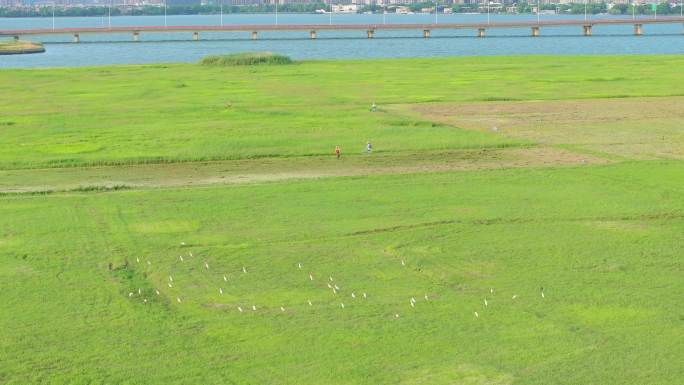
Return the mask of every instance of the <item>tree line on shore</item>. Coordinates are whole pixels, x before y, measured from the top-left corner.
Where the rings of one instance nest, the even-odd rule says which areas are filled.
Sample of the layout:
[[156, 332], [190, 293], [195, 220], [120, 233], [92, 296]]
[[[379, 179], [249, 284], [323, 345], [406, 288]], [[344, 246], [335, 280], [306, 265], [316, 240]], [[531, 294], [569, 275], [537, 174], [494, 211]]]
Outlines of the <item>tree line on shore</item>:
[[[64, 7], [40, 6], [42, 7], [0, 7], [0, 17], [50, 17], [54, 15], [60, 17], [74, 17], [105, 16], [110, 14], [114, 16], [128, 15], [133, 16], [154, 15], [163, 15], [165, 11], [163, 7], [157, 6], [116, 6], [111, 8], [104, 6]], [[656, 13], [660, 15], [679, 14], [681, 6], [673, 6], [667, 2], [662, 2], [655, 8], [650, 4], [635, 5], [625, 4], [617, 4], [609, 9], [606, 3], [598, 3], [586, 4], [582, 3], [566, 4], [541, 4], [540, 9], [566, 14], [585, 14], [585, 7], [588, 14], [640, 15], [652, 15]], [[173, 5], [166, 8], [166, 15], [184, 15], [217, 14], [222, 11], [218, 4], [198, 5]], [[275, 11], [275, 5], [271, 4], [247, 5], [239, 6], [224, 4], [222, 10], [223, 14], [252, 13], [271, 13]], [[279, 12], [288, 13], [312, 13], [318, 10], [326, 10], [330, 7], [322, 2], [302, 4], [282, 4], [278, 6]], [[437, 5], [438, 12], [450, 7], [454, 13], [476, 12], [482, 10], [483, 4], [457, 4], [450, 6]], [[536, 7], [536, 3], [521, 2], [516, 4], [514, 10], [498, 9], [492, 9], [491, 13], [533, 13]], [[386, 12], [395, 12], [397, 6], [369, 5], [359, 8], [358, 13], [369, 12], [379, 13]], [[435, 3], [430, 1], [406, 5], [413, 12], [420, 12], [428, 7], [434, 9]]]
[[[111, 8], [104, 6], [70, 7], [54, 7], [54, 16], [65, 17], [105, 16], [110, 14], [114, 16], [152, 16], [165, 14], [164, 6], [115, 6]], [[166, 9], [166, 15], [187, 15], [218, 14], [222, 8], [218, 5], [198, 5], [168, 5]], [[42, 7], [16, 8], [0, 7], [0, 17], [51, 17], [53, 13], [52, 5]], [[268, 4], [239, 6], [224, 4], [222, 10], [224, 14], [239, 13], [270, 13], [275, 11], [275, 5]], [[282, 4], [278, 6], [279, 12], [288, 13], [312, 13], [319, 9], [324, 9], [328, 6], [323, 3], [310, 3], [306, 4]]]

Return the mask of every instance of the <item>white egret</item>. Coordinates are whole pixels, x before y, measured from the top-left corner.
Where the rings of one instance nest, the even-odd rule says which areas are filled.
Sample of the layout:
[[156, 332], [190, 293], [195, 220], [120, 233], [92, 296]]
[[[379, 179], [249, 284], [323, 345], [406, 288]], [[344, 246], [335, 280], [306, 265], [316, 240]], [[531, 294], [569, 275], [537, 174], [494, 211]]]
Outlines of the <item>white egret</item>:
[[236, 307], [238, 308], [239, 312], [243, 312], [243, 310], [240, 306]]
[[181, 303], [181, 300], [178, 296], [177, 298], [177, 302], [180, 303]]
[[341, 303], [341, 308], [345, 308], [345, 307], [344, 303]]
[[488, 305], [488, 302], [486, 298], [485, 297], [484, 302], [485, 307], [489, 306]]
[[243, 273], [247, 273], [246, 267], [244, 265], [242, 268]]
[[519, 296], [517, 295], [513, 295], [512, 298], [513, 300], [517, 298]]
[[206, 269], [209, 269], [209, 266], [207, 262], [204, 263]]
[[224, 282], [227, 282], [228, 280], [227, 276], [224, 275], [223, 278]]
[[133, 296], [133, 292], [129, 292], [129, 297], [132, 297]]
[[351, 294], [351, 297], [355, 299], [356, 297], [355, 293], [353, 291]]
[[255, 305], [253, 305], [252, 308], [253, 311], [256, 311], [257, 310]]
[[219, 288], [219, 292], [222, 296], [223, 294], [223, 289], [221, 288]]
[[311, 300], [308, 300], [309, 307], [310, 306], [312, 306], [312, 304]]
[[313, 275], [311, 274], [309, 274], [309, 277], [312, 282], [313, 280]]
[[364, 291], [363, 296], [363, 298], [366, 299], [367, 297], [367, 295]]
[[479, 316], [478, 312], [474, 312], [475, 317], [478, 318], [479, 318]]
[[301, 271], [302, 267], [301, 263], [298, 263], [298, 267]]

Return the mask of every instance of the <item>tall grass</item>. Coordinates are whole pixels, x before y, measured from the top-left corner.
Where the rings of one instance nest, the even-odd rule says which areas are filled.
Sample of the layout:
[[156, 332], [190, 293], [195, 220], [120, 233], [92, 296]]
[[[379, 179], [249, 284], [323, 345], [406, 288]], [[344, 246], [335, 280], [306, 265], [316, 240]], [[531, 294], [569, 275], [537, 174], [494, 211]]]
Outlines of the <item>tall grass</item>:
[[210, 66], [241, 66], [264, 65], [281, 65], [294, 63], [289, 56], [274, 54], [270, 52], [249, 52], [247, 53], [241, 53], [225, 55], [213, 55], [205, 57], [199, 61], [201, 65]]

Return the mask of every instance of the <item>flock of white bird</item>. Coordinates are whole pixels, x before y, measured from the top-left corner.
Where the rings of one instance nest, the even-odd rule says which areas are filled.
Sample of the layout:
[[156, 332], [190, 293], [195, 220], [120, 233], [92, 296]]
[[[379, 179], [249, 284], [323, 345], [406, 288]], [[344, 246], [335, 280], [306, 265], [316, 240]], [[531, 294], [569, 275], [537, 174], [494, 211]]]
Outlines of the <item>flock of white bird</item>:
[[[337, 296], [342, 290], [330, 275], [329, 282], [326, 283], [327, 288], [331, 290], [333, 296]], [[148, 303], [148, 298], [145, 298], [143, 289], [139, 288], [137, 291], [137, 297], [142, 298], [144, 303]], [[412, 297], [408, 300], [410, 308], [415, 308], [417, 303], [416, 297]], [[174, 288], [173, 284], [174, 280], [172, 275], [169, 275], [167, 284], [169, 288]], [[490, 304], [487, 298], [483, 298], [484, 309], [488, 308]], [[350, 296], [352, 300], [357, 300], [357, 292], [351, 291]], [[179, 256], [179, 260], [183, 263], [187, 257], [194, 257], [191, 251], [186, 258]], [[361, 296], [365, 301], [368, 297], [367, 292], [361, 292]], [[203, 264], [206, 271], [211, 268], [206, 260]], [[224, 274], [222, 279], [226, 284], [229, 280], [228, 275]], [[314, 281], [314, 274], [309, 272], [308, 276], [310, 281]], [[218, 287], [218, 291], [220, 295], [224, 294], [223, 287]], [[158, 289], [153, 290], [157, 296], [161, 296], [161, 291]], [[237, 311], [241, 313], [245, 310], [240, 306], [236, 306]], [[479, 311], [474, 311], [474, 316], [479, 319], [480, 316]], [[135, 298], [135, 292], [129, 292], [129, 298]], [[182, 299], [179, 295], [176, 299], [177, 303], [183, 303]], [[540, 293], [542, 298], [545, 298], [544, 289], [541, 288]], [[247, 268], [243, 265], [242, 273], [247, 275]], [[257, 311], [257, 305], [251, 305], [252, 311]], [[301, 262], [297, 264], [299, 271], [303, 269]], [[313, 302], [308, 298], [307, 304], [313, 307]], [[519, 297], [515, 293], [510, 299], [515, 300]], [[402, 259], [400, 262], [402, 266], [406, 267], [406, 262]], [[340, 306], [343, 310], [345, 307], [344, 302], [340, 301]], [[285, 306], [280, 306], [281, 312], [286, 312]], [[426, 302], [430, 300], [427, 294], [423, 297]], [[490, 294], [494, 295], [494, 289], [490, 288]], [[146, 262], [148, 266], [151, 266], [151, 261], [147, 260]], [[400, 318], [399, 313], [395, 313], [395, 318]], [[140, 265], [140, 258], [136, 258], [136, 262]], [[186, 245], [185, 242], [181, 242], [182, 247]]]

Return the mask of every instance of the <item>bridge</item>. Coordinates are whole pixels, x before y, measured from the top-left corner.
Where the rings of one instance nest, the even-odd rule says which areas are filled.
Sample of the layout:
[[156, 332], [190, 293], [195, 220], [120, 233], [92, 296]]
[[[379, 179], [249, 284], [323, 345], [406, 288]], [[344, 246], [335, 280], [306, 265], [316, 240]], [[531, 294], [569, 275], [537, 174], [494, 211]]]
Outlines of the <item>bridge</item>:
[[0, 36], [12, 36], [17, 40], [26, 35], [60, 35], [67, 34], [73, 36], [73, 42], [77, 43], [81, 41], [81, 34], [92, 34], [131, 33], [133, 41], [139, 41], [142, 33], [181, 32], [187, 32], [192, 33], [192, 40], [200, 40], [200, 32], [245, 32], [250, 34], [252, 40], [257, 40], [259, 32], [271, 32], [275, 31], [292, 32], [308, 32], [311, 39], [316, 39], [318, 31], [358, 31], [365, 32], [365, 36], [370, 39], [375, 37], [376, 31], [391, 30], [422, 30], [423, 38], [429, 38], [432, 30], [460, 30], [467, 29], [477, 31], [477, 37], [485, 37], [487, 29], [504, 28], [529, 28], [533, 37], [541, 36], [541, 28], [572, 26], [582, 27], [580, 30], [584, 36], [592, 36], [592, 26], [633, 25], [634, 35], [643, 35], [643, 25], [652, 24], [665, 24], [680, 23], [684, 25], [684, 17], [670, 16], [655, 18], [637, 18], [573, 20], [528, 21], [485, 23], [451, 23], [405, 24], [398, 23], [382, 24], [280, 24], [234, 25], [174, 26], [128, 26], [44, 29], [0, 30]]

